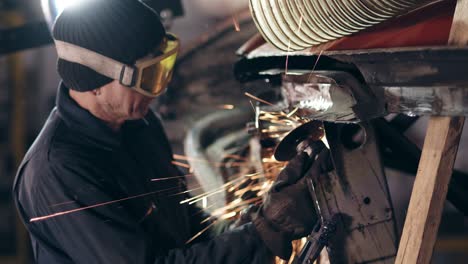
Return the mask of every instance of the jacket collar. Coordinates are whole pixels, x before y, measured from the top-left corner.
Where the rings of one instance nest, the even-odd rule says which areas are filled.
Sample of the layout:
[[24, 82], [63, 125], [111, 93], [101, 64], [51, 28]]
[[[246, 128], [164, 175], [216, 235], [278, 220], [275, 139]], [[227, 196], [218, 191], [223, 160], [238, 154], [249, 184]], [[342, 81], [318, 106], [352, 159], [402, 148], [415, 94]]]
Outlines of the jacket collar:
[[102, 147], [113, 149], [119, 147], [121, 142], [121, 133], [112, 131], [103, 121], [95, 117], [88, 111], [82, 108], [70, 97], [68, 88], [62, 83], [60, 83], [57, 95], [56, 103], [59, 115], [68, 127], [69, 126], [72, 130], [83, 134]]

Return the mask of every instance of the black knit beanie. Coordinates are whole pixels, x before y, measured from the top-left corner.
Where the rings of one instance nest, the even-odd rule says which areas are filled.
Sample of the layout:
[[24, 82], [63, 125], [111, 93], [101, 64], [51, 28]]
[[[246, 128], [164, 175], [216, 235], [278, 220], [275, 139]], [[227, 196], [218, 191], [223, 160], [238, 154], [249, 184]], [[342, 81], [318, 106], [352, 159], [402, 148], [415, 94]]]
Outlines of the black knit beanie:
[[[53, 37], [58, 40], [71, 43], [98, 53], [126, 64], [133, 64], [139, 59], [145, 56], [161, 43], [166, 33], [157, 13], [138, 0], [87, 0], [65, 10], [57, 19], [53, 28]], [[96, 89], [114, 81], [84, 66], [59, 59], [57, 64], [58, 72], [66, 86], [71, 89], [84, 92]]]

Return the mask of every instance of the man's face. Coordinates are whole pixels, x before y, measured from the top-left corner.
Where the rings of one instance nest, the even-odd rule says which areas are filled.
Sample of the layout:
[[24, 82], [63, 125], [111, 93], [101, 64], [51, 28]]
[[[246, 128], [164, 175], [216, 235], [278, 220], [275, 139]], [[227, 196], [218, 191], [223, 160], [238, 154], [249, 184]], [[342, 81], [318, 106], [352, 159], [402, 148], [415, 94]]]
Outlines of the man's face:
[[134, 120], [143, 118], [147, 113], [150, 105], [154, 98], [148, 97], [120, 84], [119, 81], [116, 80], [100, 88], [101, 95], [97, 96], [97, 101], [105, 112], [110, 115], [115, 117], [117, 119]]

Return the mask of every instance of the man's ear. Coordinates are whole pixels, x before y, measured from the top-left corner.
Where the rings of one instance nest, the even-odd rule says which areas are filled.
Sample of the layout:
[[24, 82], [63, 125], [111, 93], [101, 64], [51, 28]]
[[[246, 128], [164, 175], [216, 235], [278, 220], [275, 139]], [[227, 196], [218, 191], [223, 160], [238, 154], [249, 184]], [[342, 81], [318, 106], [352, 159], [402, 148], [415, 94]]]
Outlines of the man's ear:
[[96, 96], [100, 96], [101, 94], [101, 88], [96, 89], [92, 90], [92, 93]]

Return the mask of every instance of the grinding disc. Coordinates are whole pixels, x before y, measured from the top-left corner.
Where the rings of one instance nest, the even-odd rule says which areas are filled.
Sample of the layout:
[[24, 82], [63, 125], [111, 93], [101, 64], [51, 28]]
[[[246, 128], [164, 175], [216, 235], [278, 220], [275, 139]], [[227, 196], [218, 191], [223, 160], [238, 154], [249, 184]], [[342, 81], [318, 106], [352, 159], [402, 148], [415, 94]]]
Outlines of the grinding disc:
[[274, 155], [276, 160], [281, 161], [288, 161], [297, 155], [298, 151], [297, 149], [300, 144], [306, 140], [311, 141], [317, 141], [321, 140], [325, 133], [324, 131], [323, 122], [319, 121], [312, 121], [298, 127], [290, 132], [286, 136], [276, 147]]

